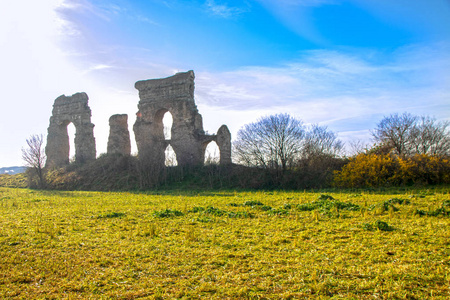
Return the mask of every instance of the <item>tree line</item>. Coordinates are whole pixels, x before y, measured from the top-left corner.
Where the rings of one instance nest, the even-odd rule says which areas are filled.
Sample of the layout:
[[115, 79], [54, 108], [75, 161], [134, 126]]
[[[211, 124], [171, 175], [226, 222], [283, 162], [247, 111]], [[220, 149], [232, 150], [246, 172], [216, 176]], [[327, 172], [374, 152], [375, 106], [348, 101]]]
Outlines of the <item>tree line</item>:
[[317, 125], [305, 126], [303, 122], [287, 114], [280, 114], [264, 117], [253, 123], [245, 125], [238, 133], [234, 146], [234, 158], [237, 163], [251, 167], [261, 168], [276, 176], [280, 182], [289, 182], [292, 187], [323, 187], [327, 186], [350, 187], [373, 187], [390, 185], [433, 184], [450, 183], [450, 138], [448, 121], [439, 121], [428, 116], [418, 116], [407, 113], [400, 114], [396, 113], [384, 117], [371, 132], [374, 144], [370, 147], [359, 147], [354, 155], [345, 155], [343, 142], [337, 138], [337, 134], [325, 127]]

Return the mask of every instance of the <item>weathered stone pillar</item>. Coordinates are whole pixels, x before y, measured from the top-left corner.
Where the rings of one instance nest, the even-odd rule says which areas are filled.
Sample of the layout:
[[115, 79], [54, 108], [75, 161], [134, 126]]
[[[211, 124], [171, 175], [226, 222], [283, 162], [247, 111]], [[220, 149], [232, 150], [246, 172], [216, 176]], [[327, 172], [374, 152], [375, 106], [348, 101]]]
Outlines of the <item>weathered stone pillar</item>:
[[93, 133], [94, 124], [91, 123], [91, 111], [88, 105], [88, 97], [86, 93], [78, 93], [71, 96], [67, 96], [63, 95], [55, 99], [48, 129], [47, 144], [45, 149], [47, 157], [46, 167], [60, 167], [69, 164], [69, 139], [67, 131], [68, 124], [73, 123], [76, 129], [75, 142], [75, 158], [76, 162], [83, 163], [91, 160], [95, 160], [96, 156], [95, 141]]
[[67, 128], [68, 123], [63, 122], [63, 123], [58, 124], [54, 117], [50, 117], [50, 125], [48, 128], [47, 142], [45, 151], [47, 158], [46, 163], [46, 167], [60, 167], [69, 164], [69, 157], [70, 149], [69, 138]]
[[219, 148], [220, 154], [220, 164], [223, 165], [231, 164], [232, 163], [231, 156], [231, 135], [229, 130], [227, 126], [226, 125], [222, 125], [219, 129], [217, 133], [217, 136], [216, 141]]
[[75, 162], [79, 163], [83, 163], [97, 159], [96, 158], [95, 140], [93, 132], [94, 124], [90, 123], [78, 124], [78, 126], [75, 122], [76, 132], [74, 141], [75, 147]]
[[107, 154], [119, 154], [129, 156], [131, 153], [131, 149], [130, 136], [128, 128], [128, 124], [127, 122], [128, 118], [127, 114], [118, 114], [110, 117], [109, 121], [110, 131], [107, 147]]

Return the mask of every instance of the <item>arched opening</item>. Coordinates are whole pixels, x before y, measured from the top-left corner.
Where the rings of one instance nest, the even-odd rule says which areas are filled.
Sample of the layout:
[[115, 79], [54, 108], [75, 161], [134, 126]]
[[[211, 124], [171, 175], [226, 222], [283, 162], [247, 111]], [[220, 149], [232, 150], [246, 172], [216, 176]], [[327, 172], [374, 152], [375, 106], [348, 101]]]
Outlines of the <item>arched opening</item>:
[[164, 114], [164, 116], [162, 120], [164, 132], [164, 139], [166, 140], [170, 140], [171, 138], [171, 132], [172, 128], [173, 120], [172, 114], [168, 111]]
[[166, 147], [165, 152], [165, 166], [169, 167], [176, 166], [178, 165], [177, 160], [176, 154], [171, 145], [170, 144]]
[[212, 141], [208, 143], [204, 151], [204, 165], [213, 165], [211, 164], [218, 165], [220, 162], [220, 151], [218, 146], [216, 142], [214, 141]]
[[159, 110], [158, 110], [155, 115], [155, 122], [153, 123], [154, 137], [158, 139], [159, 140], [170, 140], [171, 138], [171, 132], [173, 120], [172, 115], [167, 109], [163, 108]]
[[74, 162], [75, 160], [76, 149], [75, 148], [75, 140], [76, 128], [72, 122], [70, 122], [67, 126], [67, 130], [69, 141], [69, 160], [70, 162]]

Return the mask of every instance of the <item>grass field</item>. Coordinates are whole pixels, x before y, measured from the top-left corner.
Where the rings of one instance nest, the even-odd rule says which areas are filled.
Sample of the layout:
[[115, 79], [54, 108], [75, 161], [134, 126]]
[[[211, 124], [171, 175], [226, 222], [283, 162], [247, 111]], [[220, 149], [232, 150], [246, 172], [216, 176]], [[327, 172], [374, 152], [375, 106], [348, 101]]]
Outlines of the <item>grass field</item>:
[[0, 188], [0, 299], [297, 299], [450, 299], [450, 189], [380, 192], [318, 193], [310, 192], [171, 192], [156, 194], [144, 193], [69, 192]]

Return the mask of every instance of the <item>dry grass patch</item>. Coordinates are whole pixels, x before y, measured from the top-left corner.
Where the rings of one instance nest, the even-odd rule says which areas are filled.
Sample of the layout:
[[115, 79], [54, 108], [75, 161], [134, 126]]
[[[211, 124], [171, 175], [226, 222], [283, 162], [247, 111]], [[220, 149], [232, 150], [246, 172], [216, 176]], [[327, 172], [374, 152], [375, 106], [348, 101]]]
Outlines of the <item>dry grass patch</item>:
[[256, 192], [202, 192], [198, 193], [174, 192], [163, 194], [83, 192], [55, 192], [0, 188], [0, 298], [75, 299], [239, 299], [296, 299], [301, 298], [346, 299], [447, 299], [450, 295], [450, 217], [445, 212], [450, 209], [445, 203], [450, 200], [448, 190], [371, 193]]

